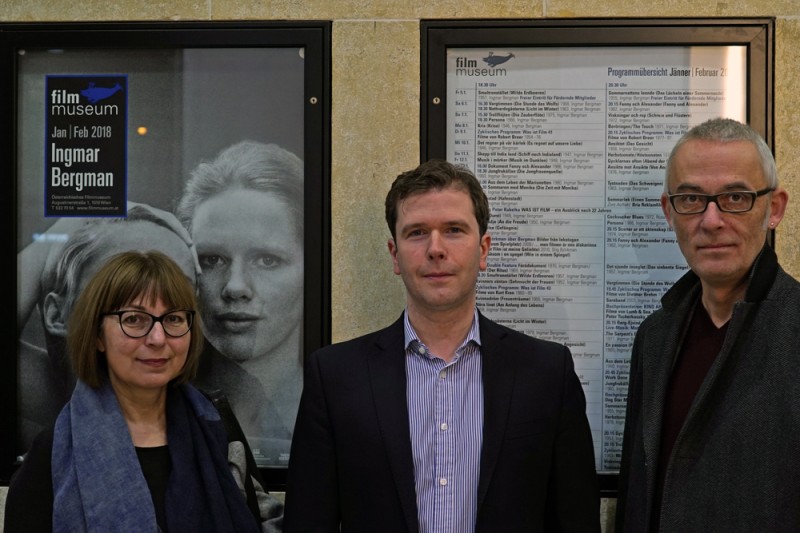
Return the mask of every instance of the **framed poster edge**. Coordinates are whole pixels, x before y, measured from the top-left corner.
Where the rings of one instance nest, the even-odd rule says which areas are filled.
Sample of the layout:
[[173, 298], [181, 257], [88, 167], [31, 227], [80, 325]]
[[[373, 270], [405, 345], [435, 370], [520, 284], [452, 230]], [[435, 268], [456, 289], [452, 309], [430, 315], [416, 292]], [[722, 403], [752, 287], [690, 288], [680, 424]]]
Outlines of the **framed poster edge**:
[[[85, 48], [90, 50], [212, 48], [305, 48], [303, 111], [303, 156], [305, 180], [305, 255], [303, 333], [303, 355], [329, 343], [331, 334], [330, 145], [331, 67], [330, 63], [332, 22], [325, 20], [252, 20], [246, 21], [3, 22], [0, 26], [0, 71], [6, 74], [0, 82], [0, 166], [8, 177], [1, 205], [9, 231], [4, 238], [16, 256], [19, 222], [17, 211], [18, 183], [17, 171], [19, 142], [16, 131], [19, 115], [17, 51], [24, 48]], [[7, 486], [18, 465], [16, 446], [18, 417], [16, 356], [9, 356], [0, 365], [0, 427], [0, 486]], [[260, 471], [269, 491], [285, 490], [287, 467], [261, 467]], [[16, 306], [13, 301], [18, 283], [18, 269], [12, 268], [11, 275], [6, 277], [7, 304], [1, 316], [16, 323]], [[5, 341], [6, 352], [17, 354], [16, 339]]]
[[[743, 45], [747, 47], [746, 108], [747, 119], [774, 150], [774, 107], [775, 17], [625, 18], [598, 17], [577, 19], [424, 19], [420, 20], [421, 64], [420, 141], [420, 161], [446, 157], [447, 123], [447, 48], [503, 48], [590, 47], [594, 46], [625, 47], [728, 45]], [[617, 497], [618, 471], [597, 471], [601, 497]]]

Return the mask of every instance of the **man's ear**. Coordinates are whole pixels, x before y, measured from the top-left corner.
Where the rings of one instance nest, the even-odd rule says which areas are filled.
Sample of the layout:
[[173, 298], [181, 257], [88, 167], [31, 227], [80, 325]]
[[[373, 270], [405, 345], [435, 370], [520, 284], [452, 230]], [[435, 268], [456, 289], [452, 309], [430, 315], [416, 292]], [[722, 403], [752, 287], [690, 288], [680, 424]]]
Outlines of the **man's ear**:
[[43, 316], [45, 328], [49, 334], [61, 337], [66, 337], [67, 331], [67, 317], [64, 317], [65, 303], [63, 297], [53, 292], [49, 292], [44, 299], [43, 312]]
[[776, 228], [784, 216], [789, 197], [788, 191], [778, 186], [771, 194], [770, 201], [770, 213], [768, 218], [769, 228], [772, 229]]
[[397, 256], [397, 246], [396, 241], [392, 238], [390, 238], [387, 243], [388, 248], [393, 264], [393, 272], [398, 275], [401, 274], [401, 271]]
[[491, 243], [491, 236], [486, 232], [480, 239], [480, 256], [479, 267], [480, 271], [484, 271], [487, 269], [488, 263], [487, 259]]
[[670, 229], [673, 229], [673, 224], [671, 208], [668, 195], [666, 193], [662, 193], [660, 200], [662, 211], [668, 223]]

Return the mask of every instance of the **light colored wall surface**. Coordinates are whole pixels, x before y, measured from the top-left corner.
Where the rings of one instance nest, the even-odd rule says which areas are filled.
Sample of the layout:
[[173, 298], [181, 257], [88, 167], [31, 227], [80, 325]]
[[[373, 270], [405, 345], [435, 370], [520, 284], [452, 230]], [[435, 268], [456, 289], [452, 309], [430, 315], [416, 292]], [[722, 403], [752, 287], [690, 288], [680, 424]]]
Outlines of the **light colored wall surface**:
[[800, 107], [796, 102], [800, 68], [800, 3], [796, 0], [738, 0], [733, 2], [682, 0], [654, 0], [646, 3], [627, 0], [342, 0], [222, 0], [156, 2], [148, 0], [91, 0], [68, 4], [38, 0], [6, 0], [0, 4], [0, 21], [200, 20], [303, 19], [332, 20], [332, 271], [333, 341], [339, 341], [382, 327], [400, 315], [404, 302], [402, 284], [392, 272], [386, 245], [388, 234], [383, 221], [382, 199], [395, 175], [419, 163], [420, 18], [508, 18], [773, 16], [777, 18], [775, 105], [776, 155], [782, 182], [791, 195], [788, 215], [776, 232], [777, 252], [785, 268], [800, 278], [800, 225]]
[[386, 246], [388, 232], [383, 221], [383, 197], [395, 175], [419, 163], [419, 94], [420, 52], [419, 19], [424, 18], [694, 17], [775, 16], [777, 20], [775, 79], [775, 124], [776, 154], [782, 183], [790, 192], [789, 212], [777, 232], [777, 252], [785, 269], [800, 278], [800, 176], [800, 107], [797, 96], [800, 79], [800, 2], [796, 0], [746, 0], [724, 1], [694, 0], [475, 0], [175, 0], [85, 0], [79, 3], [49, 2], [42, 0], [4, 0], [0, 5], [0, 21], [202, 20], [301, 19], [332, 20], [332, 291], [333, 341], [343, 340], [382, 327], [400, 315], [404, 302], [402, 284], [392, 273]]

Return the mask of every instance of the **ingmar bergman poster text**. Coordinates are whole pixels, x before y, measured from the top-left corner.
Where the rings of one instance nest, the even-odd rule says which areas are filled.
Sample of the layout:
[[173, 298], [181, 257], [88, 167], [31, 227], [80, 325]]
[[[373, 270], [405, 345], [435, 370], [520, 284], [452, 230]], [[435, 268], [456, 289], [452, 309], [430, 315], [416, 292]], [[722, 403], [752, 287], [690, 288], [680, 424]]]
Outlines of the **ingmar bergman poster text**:
[[45, 182], [45, 217], [75, 216], [84, 217], [122, 217], [126, 216], [127, 120], [127, 75], [52, 75], [46, 77]]

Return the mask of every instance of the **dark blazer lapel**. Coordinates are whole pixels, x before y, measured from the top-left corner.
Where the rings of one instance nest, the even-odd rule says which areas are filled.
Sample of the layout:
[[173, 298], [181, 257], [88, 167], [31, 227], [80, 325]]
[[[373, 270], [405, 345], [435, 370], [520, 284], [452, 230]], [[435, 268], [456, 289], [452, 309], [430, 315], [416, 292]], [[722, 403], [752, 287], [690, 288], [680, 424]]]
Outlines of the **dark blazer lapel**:
[[643, 355], [642, 366], [643, 370], [642, 397], [643, 405], [644, 443], [649, 459], [654, 460], [651, 454], [657, 452], [660, 437], [665, 395], [668, 387], [669, 377], [678, 347], [676, 335], [679, 331], [675, 324], [664, 320], [664, 327], [656, 326], [648, 330], [648, 336], [644, 339], [642, 351]]
[[673, 363], [677, 349], [677, 334], [679, 330], [668, 322], [664, 321], [664, 326], [648, 329], [648, 337], [643, 341], [642, 379], [642, 434], [645, 457], [648, 502], [652, 501], [656, 478], [665, 398]]
[[695, 288], [688, 297], [673, 306], [664, 306], [665, 311], [658, 322], [648, 327], [642, 348], [642, 370], [643, 374], [642, 393], [642, 433], [646, 464], [648, 466], [647, 479], [648, 501], [652, 501], [656, 478], [666, 396], [673, 367], [688, 324], [697, 293]]
[[[367, 355], [375, 408], [393, 475], [409, 531], [418, 532], [418, 522], [414, 476], [414, 471], [406, 393], [406, 382], [403, 317], [383, 331], [376, 341], [375, 350]], [[374, 475], [382, 475], [379, 471]]]
[[478, 490], [477, 508], [479, 513], [487, 492], [499, 455], [506, 430], [509, 408], [513, 390], [515, 373], [512, 364], [512, 358], [508, 356], [511, 349], [503, 340], [506, 334], [500, 327], [479, 314], [481, 345], [484, 406], [483, 439], [480, 464], [480, 476]]

